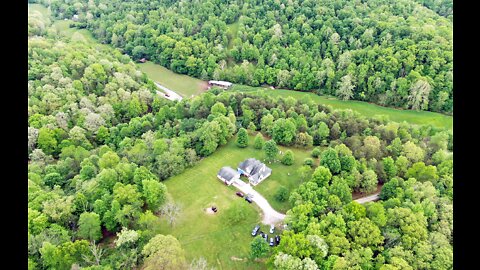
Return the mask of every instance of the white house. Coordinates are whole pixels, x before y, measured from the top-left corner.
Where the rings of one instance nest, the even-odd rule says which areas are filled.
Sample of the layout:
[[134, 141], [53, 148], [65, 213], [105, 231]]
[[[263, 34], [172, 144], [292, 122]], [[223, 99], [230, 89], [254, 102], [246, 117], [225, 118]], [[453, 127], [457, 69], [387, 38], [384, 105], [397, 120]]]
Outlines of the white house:
[[255, 186], [265, 179], [269, 176], [270, 176], [272, 172], [271, 168], [267, 167], [265, 164], [260, 161], [255, 159], [256, 158], [249, 158], [239, 164], [238, 169], [237, 169], [239, 173], [244, 175], [248, 177], [250, 184], [254, 185]]

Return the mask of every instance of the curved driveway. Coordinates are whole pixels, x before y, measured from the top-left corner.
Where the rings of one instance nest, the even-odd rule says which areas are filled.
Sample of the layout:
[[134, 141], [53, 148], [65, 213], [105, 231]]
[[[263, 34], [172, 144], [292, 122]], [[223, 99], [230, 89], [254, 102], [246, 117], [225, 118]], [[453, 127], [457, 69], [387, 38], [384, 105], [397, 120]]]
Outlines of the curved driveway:
[[374, 194], [373, 194], [369, 196], [357, 199], [355, 201], [361, 204], [372, 201], [376, 201], [380, 199], [379, 194], [381, 193], [379, 192]]
[[165, 97], [165, 98], [174, 101], [172, 100], [177, 100], [181, 101], [182, 99], [182, 97], [180, 95], [173, 91], [163, 86], [157, 82], [154, 82], [156, 86], [164, 91], [170, 95], [167, 97], [164, 92], [163, 94], [162, 92], [157, 90], [157, 93]]
[[262, 223], [269, 225], [276, 224], [284, 220], [285, 216], [284, 214], [280, 213], [273, 209], [266, 199], [259, 193], [253, 189], [250, 185], [240, 180], [235, 180], [232, 185], [244, 193], [253, 195], [252, 200], [254, 202], [261, 208], [264, 214], [263, 216]]

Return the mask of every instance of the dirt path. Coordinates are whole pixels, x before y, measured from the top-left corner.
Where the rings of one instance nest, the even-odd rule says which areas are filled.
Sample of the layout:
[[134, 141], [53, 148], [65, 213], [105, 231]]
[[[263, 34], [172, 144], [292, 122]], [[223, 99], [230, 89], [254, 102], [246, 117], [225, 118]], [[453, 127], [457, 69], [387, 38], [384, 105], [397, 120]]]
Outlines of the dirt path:
[[254, 202], [261, 208], [264, 214], [263, 216], [262, 223], [267, 225], [276, 224], [284, 220], [285, 216], [284, 214], [280, 213], [273, 209], [266, 199], [259, 193], [253, 189], [250, 185], [240, 180], [236, 180], [233, 184], [236, 188], [245, 193], [245, 195], [249, 194], [253, 195], [252, 200]]
[[169, 96], [166, 96], [165, 93], [162, 92], [157, 90], [157, 93], [161, 95], [167, 99], [172, 100], [177, 100], [181, 101], [183, 99], [182, 96], [181, 96], [175, 92], [163, 86], [157, 82], [154, 82], [156, 86], [166, 92]]
[[375, 201], [379, 200], [380, 199], [379, 196], [380, 192], [377, 192], [377, 193], [370, 195], [369, 196], [357, 199], [355, 201], [361, 204], [368, 202]]

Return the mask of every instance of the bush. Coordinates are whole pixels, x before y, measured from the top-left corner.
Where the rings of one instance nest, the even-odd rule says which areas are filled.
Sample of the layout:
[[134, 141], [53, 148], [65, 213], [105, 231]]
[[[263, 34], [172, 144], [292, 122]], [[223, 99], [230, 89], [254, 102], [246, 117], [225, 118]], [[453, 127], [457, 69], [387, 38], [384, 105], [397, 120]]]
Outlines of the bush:
[[282, 202], [286, 201], [288, 198], [288, 189], [286, 187], [282, 186], [280, 186], [277, 190], [277, 191], [274, 196], [277, 201]]
[[294, 155], [292, 151], [291, 150], [287, 150], [284, 155], [282, 159], [281, 163], [288, 166], [292, 165], [294, 162]]
[[312, 158], [306, 158], [303, 163], [303, 165], [307, 165], [308, 166], [313, 167], [314, 162]]
[[248, 208], [248, 204], [243, 201], [245, 200], [235, 200], [229, 208], [225, 210], [225, 212], [222, 218], [223, 218], [223, 222], [228, 225], [233, 225], [242, 221], [246, 219], [247, 215]]
[[319, 147], [315, 147], [312, 151], [311, 153], [312, 157], [317, 158], [320, 156], [321, 152], [320, 148]]

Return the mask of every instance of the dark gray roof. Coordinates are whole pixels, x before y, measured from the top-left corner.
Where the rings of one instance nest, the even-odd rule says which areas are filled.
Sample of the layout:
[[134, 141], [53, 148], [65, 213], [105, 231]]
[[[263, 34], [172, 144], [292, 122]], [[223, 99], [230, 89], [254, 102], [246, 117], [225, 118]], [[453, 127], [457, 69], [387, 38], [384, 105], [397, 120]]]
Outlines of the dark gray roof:
[[239, 164], [238, 168], [249, 174], [254, 174], [255, 169], [259, 166], [263, 164], [262, 163], [254, 158], [249, 158]]
[[263, 163], [258, 160], [254, 158], [250, 158], [240, 163], [238, 167], [245, 172], [250, 175], [249, 180], [255, 183], [261, 178], [265, 178], [265, 176], [270, 174], [272, 170]]
[[218, 176], [220, 176], [224, 179], [228, 181], [236, 177], [239, 177], [239, 173], [237, 171], [230, 167], [222, 167], [218, 173]]
[[252, 174], [250, 178], [248, 179], [254, 183], [257, 183], [260, 179], [261, 178], [263, 179], [270, 174], [271, 174], [272, 170], [268, 167], [264, 165], [265, 166], [261, 166], [259, 170], [254, 174]]

